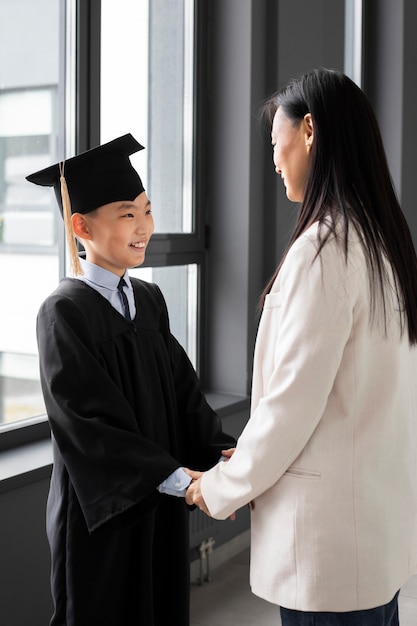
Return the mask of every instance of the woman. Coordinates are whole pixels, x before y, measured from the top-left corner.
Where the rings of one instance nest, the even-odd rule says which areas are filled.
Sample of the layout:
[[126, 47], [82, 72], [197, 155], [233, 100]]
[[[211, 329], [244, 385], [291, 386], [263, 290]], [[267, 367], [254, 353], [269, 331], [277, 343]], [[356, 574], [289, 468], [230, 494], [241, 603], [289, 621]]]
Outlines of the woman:
[[251, 502], [251, 585], [254, 593], [280, 606], [283, 626], [341, 625], [393, 626], [398, 623], [398, 589], [417, 571], [417, 395], [415, 389], [417, 370], [417, 261], [410, 234], [393, 189], [377, 122], [365, 95], [347, 76], [320, 68], [295, 80], [266, 103], [265, 112], [271, 122], [274, 168], [284, 181], [288, 198], [301, 204], [293, 234], [282, 260], [262, 296], [263, 310], [255, 348], [251, 416], [230, 460], [205, 473], [190, 472], [194, 480], [187, 493], [187, 502], [196, 504], [215, 518], [224, 519], [241, 506]]

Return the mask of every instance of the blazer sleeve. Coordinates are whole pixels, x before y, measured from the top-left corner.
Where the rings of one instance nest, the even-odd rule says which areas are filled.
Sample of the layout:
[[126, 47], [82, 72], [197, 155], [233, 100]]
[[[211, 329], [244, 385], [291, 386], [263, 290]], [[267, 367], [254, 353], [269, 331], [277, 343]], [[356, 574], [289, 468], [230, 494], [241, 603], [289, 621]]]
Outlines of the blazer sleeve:
[[[238, 442], [236, 451], [228, 463], [222, 463], [205, 474], [202, 480], [202, 494], [213, 517], [224, 519], [240, 507], [249, 502], [275, 484], [303, 450], [321, 419], [341, 362], [343, 353], [351, 334], [360, 273], [345, 260], [343, 251], [334, 240], [329, 240], [318, 257], [316, 240], [305, 235], [298, 239], [290, 249], [269, 298], [279, 304], [278, 310], [265, 306], [259, 328], [255, 354], [253, 394], [262, 388], [259, 398], [253, 399], [251, 416]], [[265, 366], [265, 355], [269, 355], [270, 364]]]

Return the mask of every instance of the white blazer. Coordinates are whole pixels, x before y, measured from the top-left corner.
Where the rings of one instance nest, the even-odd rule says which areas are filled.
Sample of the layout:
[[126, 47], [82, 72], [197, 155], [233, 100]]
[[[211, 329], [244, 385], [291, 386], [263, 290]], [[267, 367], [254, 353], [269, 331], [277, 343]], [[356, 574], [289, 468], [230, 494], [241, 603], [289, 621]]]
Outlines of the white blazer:
[[348, 611], [369, 609], [389, 602], [401, 586], [417, 571], [417, 350], [408, 346], [407, 332], [401, 340], [396, 315], [389, 295], [387, 299], [387, 339], [381, 315], [370, 325], [370, 293], [364, 256], [358, 240], [351, 237], [347, 266], [342, 249], [331, 238], [317, 260], [317, 225], [313, 225], [291, 248], [265, 304], [255, 348], [251, 416], [239, 440], [232, 460], [220, 464], [204, 474], [200, 488], [213, 518], [225, 519], [234, 511], [252, 501], [254, 506], [251, 517], [251, 588], [256, 595], [288, 608], [306, 611]]

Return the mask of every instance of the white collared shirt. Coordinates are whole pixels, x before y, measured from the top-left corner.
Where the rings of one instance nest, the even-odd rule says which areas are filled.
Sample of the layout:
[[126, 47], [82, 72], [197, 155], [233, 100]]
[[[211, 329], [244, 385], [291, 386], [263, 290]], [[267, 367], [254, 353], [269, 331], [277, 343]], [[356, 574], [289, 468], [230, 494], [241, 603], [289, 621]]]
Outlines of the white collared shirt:
[[[120, 313], [124, 315], [123, 305], [117, 287], [120, 280], [120, 277], [106, 269], [81, 258], [80, 261], [84, 274], [75, 277], [81, 280], [93, 288], [109, 301], [112, 306]], [[128, 300], [131, 319], [133, 320], [136, 315], [136, 308], [134, 299], [133, 290], [127, 270], [123, 276], [127, 288], [124, 289]]]

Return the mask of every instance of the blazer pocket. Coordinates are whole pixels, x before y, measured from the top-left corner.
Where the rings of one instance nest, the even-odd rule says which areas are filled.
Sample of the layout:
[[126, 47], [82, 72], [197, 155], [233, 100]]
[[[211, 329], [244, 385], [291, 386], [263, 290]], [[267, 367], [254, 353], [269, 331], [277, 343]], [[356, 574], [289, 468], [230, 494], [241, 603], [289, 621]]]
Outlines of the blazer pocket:
[[296, 478], [311, 479], [317, 480], [321, 478], [321, 472], [311, 470], [307, 470], [302, 468], [291, 467], [283, 474], [289, 476]]
[[281, 306], [281, 293], [279, 292], [273, 292], [275, 293], [270, 293], [266, 295], [264, 306], [265, 309], [269, 309], [276, 308]]

